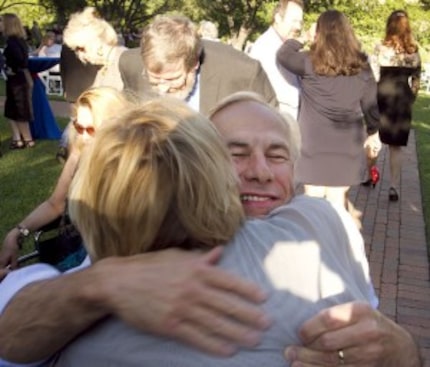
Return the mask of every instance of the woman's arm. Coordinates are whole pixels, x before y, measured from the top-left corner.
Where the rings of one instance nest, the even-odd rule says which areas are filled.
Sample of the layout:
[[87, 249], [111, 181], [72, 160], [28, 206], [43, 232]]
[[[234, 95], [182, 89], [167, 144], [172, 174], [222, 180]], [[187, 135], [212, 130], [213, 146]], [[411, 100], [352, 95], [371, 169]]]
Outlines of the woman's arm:
[[366, 84], [363, 90], [363, 94], [360, 101], [361, 108], [363, 113], [368, 135], [374, 135], [379, 129], [380, 123], [379, 118], [380, 120], [379, 110], [377, 102], [377, 84], [372, 72], [370, 68], [366, 71], [367, 75], [365, 75]]
[[419, 53], [417, 53], [418, 61], [418, 65], [414, 70], [413, 68], [413, 72], [411, 76], [411, 89], [415, 97], [417, 96], [420, 88], [421, 76], [421, 59]]
[[286, 69], [295, 74], [301, 76], [305, 74], [305, 61], [307, 57], [307, 53], [301, 52], [300, 51], [303, 47], [302, 43], [298, 41], [293, 39], [289, 39], [280, 48], [277, 53], [277, 63]]
[[[78, 163], [79, 155], [73, 153], [66, 162], [52, 195], [35, 209], [24, 219], [18, 224], [22, 227], [27, 229], [30, 231], [34, 231], [59, 217], [65, 211], [65, 205], [69, 187]], [[18, 240], [20, 235], [19, 229], [15, 226], [7, 235], [4, 240], [2, 249], [0, 253], [0, 268], [4, 267], [10, 264], [12, 268], [16, 268], [19, 248]]]

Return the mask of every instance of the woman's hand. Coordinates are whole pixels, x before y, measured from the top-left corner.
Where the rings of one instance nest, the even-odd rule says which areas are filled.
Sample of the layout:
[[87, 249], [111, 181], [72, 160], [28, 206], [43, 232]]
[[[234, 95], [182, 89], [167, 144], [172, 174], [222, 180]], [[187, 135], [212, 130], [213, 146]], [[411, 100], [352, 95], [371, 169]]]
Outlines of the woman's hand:
[[0, 252], [0, 268], [3, 268], [9, 265], [11, 269], [16, 269], [18, 266], [18, 262], [19, 246], [18, 242], [19, 236], [19, 231], [16, 229], [12, 229], [7, 235], [4, 241], [3, 246]]
[[382, 147], [382, 144], [379, 137], [379, 132], [374, 133], [370, 135], [369, 134], [364, 143], [364, 147], [367, 153], [367, 157], [370, 159], [376, 159]]

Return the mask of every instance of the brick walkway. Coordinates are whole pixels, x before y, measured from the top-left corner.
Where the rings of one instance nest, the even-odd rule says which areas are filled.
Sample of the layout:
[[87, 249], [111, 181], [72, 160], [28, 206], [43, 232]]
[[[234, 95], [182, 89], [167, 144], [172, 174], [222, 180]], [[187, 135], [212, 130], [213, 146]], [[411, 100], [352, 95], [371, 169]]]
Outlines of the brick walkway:
[[384, 148], [379, 156], [377, 164], [381, 174], [381, 180], [374, 189], [365, 187], [359, 187], [353, 188], [350, 194], [350, 199], [362, 213], [363, 233], [370, 262], [371, 275], [375, 286], [380, 298], [380, 310], [414, 334], [421, 347], [422, 354], [425, 359], [424, 367], [430, 367], [430, 296], [429, 265], [424, 224], [414, 132], [411, 132], [408, 146], [404, 151], [399, 202], [391, 204], [388, 200], [389, 180], [388, 150]]

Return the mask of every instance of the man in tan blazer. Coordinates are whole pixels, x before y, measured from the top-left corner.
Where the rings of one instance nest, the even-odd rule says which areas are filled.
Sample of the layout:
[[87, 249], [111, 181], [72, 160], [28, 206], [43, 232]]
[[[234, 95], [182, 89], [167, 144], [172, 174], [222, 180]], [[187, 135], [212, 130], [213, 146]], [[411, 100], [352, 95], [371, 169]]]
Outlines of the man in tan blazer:
[[265, 101], [274, 106], [278, 105], [275, 93], [265, 72], [258, 61], [252, 59], [243, 53], [223, 43], [205, 40], [201, 40], [197, 33], [197, 26], [187, 18], [182, 16], [163, 15], [155, 18], [143, 31], [140, 48], [131, 49], [122, 54], [119, 66], [125, 89], [132, 90], [140, 95], [167, 94], [186, 100], [191, 107], [205, 114], [221, 99], [237, 91], [252, 91], [261, 95]]

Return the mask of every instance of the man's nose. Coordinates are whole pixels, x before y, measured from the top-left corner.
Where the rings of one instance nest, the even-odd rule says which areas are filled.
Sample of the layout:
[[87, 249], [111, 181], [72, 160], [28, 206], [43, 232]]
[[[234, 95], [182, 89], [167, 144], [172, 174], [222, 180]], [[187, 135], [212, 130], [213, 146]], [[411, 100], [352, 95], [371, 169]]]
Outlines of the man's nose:
[[245, 178], [248, 180], [252, 180], [257, 181], [262, 183], [272, 181], [274, 176], [270, 166], [265, 156], [263, 155], [253, 155], [249, 158], [245, 172]]

